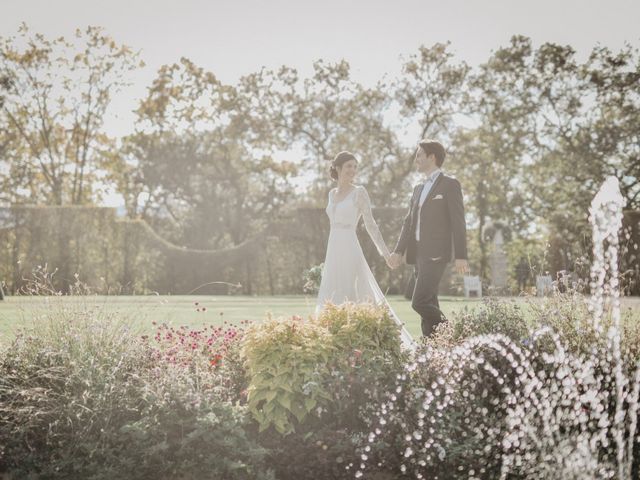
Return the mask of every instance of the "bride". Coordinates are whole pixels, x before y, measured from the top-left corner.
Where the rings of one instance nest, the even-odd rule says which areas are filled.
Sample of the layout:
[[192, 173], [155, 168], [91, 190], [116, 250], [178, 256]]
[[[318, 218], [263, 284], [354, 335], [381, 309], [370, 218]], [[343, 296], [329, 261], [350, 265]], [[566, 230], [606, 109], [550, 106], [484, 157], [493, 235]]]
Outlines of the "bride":
[[326, 302], [337, 304], [348, 302], [360, 303], [367, 302], [384, 305], [388, 308], [394, 321], [401, 327], [400, 335], [403, 345], [410, 350], [415, 349], [415, 343], [410, 334], [388, 304], [367, 263], [356, 234], [356, 227], [362, 215], [366, 229], [380, 253], [388, 263], [390, 254], [371, 212], [371, 204], [366, 188], [352, 184], [357, 170], [357, 158], [351, 153], [343, 150], [333, 160], [330, 172], [331, 177], [337, 181], [338, 186], [330, 191], [326, 211], [330, 221], [330, 232], [317, 302], [316, 313], [320, 311]]

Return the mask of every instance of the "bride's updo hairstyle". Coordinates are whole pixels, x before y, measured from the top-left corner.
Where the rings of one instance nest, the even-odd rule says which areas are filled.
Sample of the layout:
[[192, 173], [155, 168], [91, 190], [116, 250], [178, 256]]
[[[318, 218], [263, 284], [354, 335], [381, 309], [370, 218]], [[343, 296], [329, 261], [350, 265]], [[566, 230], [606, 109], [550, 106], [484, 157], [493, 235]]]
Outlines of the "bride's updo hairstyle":
[[342, 166], [349, 161], [354, 160], [357, 164], [358, 162], [355, 156], [351, 153], [347, 151], [342, 151], [336, 155], [331, 164], [329, 171], [331, 178], [337, 181], [338, 179], [338, 168]]

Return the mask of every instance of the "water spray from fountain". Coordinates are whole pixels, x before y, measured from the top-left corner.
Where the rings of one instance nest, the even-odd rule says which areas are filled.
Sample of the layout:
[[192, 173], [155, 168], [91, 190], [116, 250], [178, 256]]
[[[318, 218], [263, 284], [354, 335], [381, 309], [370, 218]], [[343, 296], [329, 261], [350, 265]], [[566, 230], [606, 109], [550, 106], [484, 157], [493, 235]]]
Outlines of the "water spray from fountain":
[[[418, 414], [409, 422], [400, 421], [399, 426], [405, 431], [402, 472], [417, 478], [436, 478], [428, 469], [426, 462], [445, 458], [456, 438], [442, 438], [434, 428], [446, 409], [456, 408], [476, 416], [475, 434], [482, 436], [488, 447], [499, 448], [501, 456], [500, 478], [571, 479], [579, 480], [609, 478], [632, 480], [633, 448], [637, 438], [638, 399], [640, 392], [640, 363], [626, 368], [621, 346], [620, 288], [618, 274], [618, 237], [621, 227], [624, 201], [616, 178], [608, 178], [593, 200], [590, 210], [590, 220], [593, 230], [593, 261], [591, 271], [591, 296], [588, 302], [591, 327], [596, 334], [596, 344], [589, 353], [572, 352], [552, 328], [544, 327], [532, 333], [529, 340], [520, 344], [501, 334], [485, 335], [470, 338], [450, 351], [441, 378], [410, 393]], [[355, 469], [355, 479], [364, 477], [373, 442], [383, 434], [399, 407], [398, 397], [412, 388], [410, 378], [429, 368], [430, 352], [419, 354], [413, 363], [409, 364], [380, 408], [378, 419]], [[493, 400], [504, 402], [504, 430], [482, 424], [487, 408], [472, 408], [478, 396], [474, 389], [484, 388], [490, 381], [495, 388]], [[466, 478], [487, 478], [485, 471], [468, 468]], [[483, 372], [487, 376], [481, 378], [475, 373], [468, 378], [470, 372]], [[486, 395], [486, 387], [480, 395]]]

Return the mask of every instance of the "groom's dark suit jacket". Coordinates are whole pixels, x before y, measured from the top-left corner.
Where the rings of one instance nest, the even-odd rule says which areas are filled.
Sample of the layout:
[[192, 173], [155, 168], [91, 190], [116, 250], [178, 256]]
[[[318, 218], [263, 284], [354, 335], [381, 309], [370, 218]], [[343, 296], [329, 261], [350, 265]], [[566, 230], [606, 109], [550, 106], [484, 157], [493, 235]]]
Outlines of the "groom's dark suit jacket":
[[[449, 262], [453, 257], [454, 252], [456, 259], [467, 259], [466, 234], [463, 199], [459, 181], [453, 177], [440, 173], [420, 210], [419, 202], [424, 184], [417, 185], [414, 189], [411, 201], [409, 212], [404, 221], [399, 240], [394, 251], [402, 255], [406, 254], [406, 263], [415, 265], [417, 256], [436, 262]], [[416, 225], [420, 213], [420, 241], [416, 242]]]

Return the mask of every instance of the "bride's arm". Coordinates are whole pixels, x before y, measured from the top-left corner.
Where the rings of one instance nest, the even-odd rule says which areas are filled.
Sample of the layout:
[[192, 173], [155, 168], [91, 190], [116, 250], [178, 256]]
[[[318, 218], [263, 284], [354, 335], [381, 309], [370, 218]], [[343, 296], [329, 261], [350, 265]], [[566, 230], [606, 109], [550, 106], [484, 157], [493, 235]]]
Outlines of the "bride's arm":
[[386, 259], [391, 255], [385, 243], [377, 224], [374, 219], [372, 214], [370, 198], [365, 188], [363, 187], [358, 187], [357, 198], [357, 203], [360, 213], [362, 214], [366, 230], [372, 239], [380, 254]]

